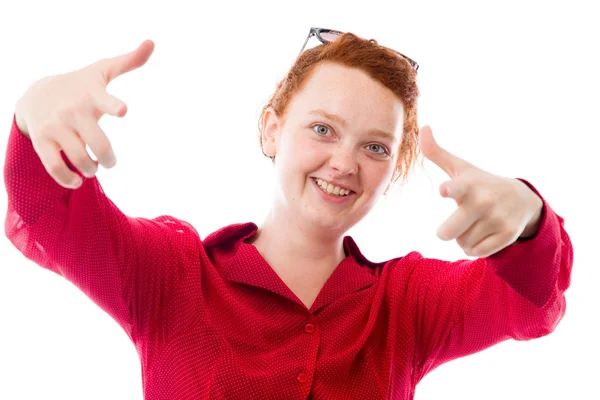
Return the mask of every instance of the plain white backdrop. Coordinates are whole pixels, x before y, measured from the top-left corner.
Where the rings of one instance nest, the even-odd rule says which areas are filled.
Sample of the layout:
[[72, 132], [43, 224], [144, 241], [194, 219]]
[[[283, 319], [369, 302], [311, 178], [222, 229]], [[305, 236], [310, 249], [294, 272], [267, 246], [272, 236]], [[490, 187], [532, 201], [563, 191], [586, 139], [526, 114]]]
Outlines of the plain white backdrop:
[[[565, 317], [551, 335], [527, 342], [505, 341], [482, 352], [444, 364], [424, 378], [418, 386], [415, 399], [599, 399], [599, 322], [598, 204], [599, 89], [597, 44], [600, 37], [593, 1], [443, 2], [418, 1], [312, 2], [259, 1], [210, 3], [105, 0], [100, 2], [56, 1], [3, 2], [0, 6], [0, 108], [2, 165], [16, 101], [33, 81], [45, 76], [71, 71], [93, 62], [134, 50], [145, 38], [155, 41], [155, 52], [145, 66], [113, 81], [107, 90], [127, 103], [129, 110], [124, 119], [105, 116], [99, 123], [111, 140], [118, 160], [116, 168], [97, 172], [106, 194], [128, 215], [149, 218], [169, 214], [191, 222], [203, 237], [228, 223], [250, 221], [261, 222], [270, 201], [273, 174], [270, 161], [261, 154], [256, 133], [260, 108], [293, 62], [312, 25], [351, 32], [407, 54], [419, 62], [419, 125], [430, 124], [438, 144], [486, 171], [504, 176], [525, 178], [535, 186], [564, 221], [574, 247], [575, 260]], [[3, 235], [0, 239], [0, 399], [142, 399], [141, 369], [134, 346], [116, 323], [69, 282], [24, 258]], [[455, 241], [445, 242], [436, 237], [436, 229], [457, 208], [453, 200], [441, 198], [438, 186], [449, 178], [442, 170], [427, 160], [424, 169], [417, 168], [405, 186], [399, 186], [350, 232], [368, 258], [378, 262], [416, 250], [426, 256], [449, 260], [468, 258]], [[4, 219], [7, 199], [3, 191], [0, 207]]]

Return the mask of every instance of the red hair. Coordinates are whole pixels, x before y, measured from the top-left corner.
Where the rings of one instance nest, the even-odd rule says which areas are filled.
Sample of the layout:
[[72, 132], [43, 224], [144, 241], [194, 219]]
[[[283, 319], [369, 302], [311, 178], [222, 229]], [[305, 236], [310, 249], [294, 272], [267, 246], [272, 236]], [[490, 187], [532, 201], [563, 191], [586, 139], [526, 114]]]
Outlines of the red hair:
[[404, 107], [404, 122], [402, 138], [398, 151], [398, 157], [391, 183], [395, 183], [400, 177], [406, 182], [409, 170], [413, 168], [418, 154], [417, 100], [419, 91], [416, 81], [417, 73], [408, 61], [392, 50], [380, 45], [373, 39], [367, 40], [347, 32], [333, 42], [323, 44], [307, 50], [300, 55], [288, 72], [285, 78], [278, 83], [275, 91], [268, 102], [263, 108], [258, 123], [260, 144], [262, 149], [262, 128], [266, 109], [271, 107], [277, 117], [285, 120], [287, 108], [294, 95], [302, 89], [304, 83], [309, 79], [317, 64], [325, 61], [332, 62], [351, 68], [357, 68], [392, 91], [402, 103]]

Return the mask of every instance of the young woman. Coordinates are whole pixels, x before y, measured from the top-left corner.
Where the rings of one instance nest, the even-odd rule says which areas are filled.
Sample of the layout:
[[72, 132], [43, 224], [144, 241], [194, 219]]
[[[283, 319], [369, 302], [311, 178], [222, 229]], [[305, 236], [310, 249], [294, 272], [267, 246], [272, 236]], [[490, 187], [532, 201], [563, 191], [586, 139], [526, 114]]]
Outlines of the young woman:
[[[259, 121], [261, 151], [273, 160], [277, 184], [269, 214], [259, 227], [251, 222], [228, 225], [202, 239], [190, 224], [168, 214], [152, 219], [127, 217], [106, 197], [95, 174], [99, 164], [111, 169], [117, 161], [98, 120], [105, 114], [124, 117], [126, 105], [105, 91], [109, 81], [146, 63], [154, 48], [150, 40], [131, 53], [99, 61], [81, 70], [36, 81], [17, 102], [4, 170], [8, 199], [5, 234], [27, 258], [71, 281], [121, 325], [136, 347], [142, 363], [144, 395], [147, 400], [202, 399], [413, 399], [417, 382], [442, 363], [471, 354], [508, 339], [527, 340], [550, 334], [564, 316], [574, 251], [561, 219], [528, 181], [492, 175], [437, 146], [429, 127], [417, 128], [417, 63], [400, 53], [349, 33], [312, 28], [308, 37], [315, 36], [324, 43], [301, 53], [266, 105]], [[406, 179], [419, 151], [451, 176], [440, 188], [440, 195], [454, 199], [459, 207], [437, 231], [442, 240], [455, 240], [473, 260], [444, 261], [425, 257], [416, 251], [378, 264], [367, 260], [351, 237], [343, 235], [372, 209], [377, 200], [399, 177]], [[84, 146], [88, 145], [98, 160], [90, 158]]]

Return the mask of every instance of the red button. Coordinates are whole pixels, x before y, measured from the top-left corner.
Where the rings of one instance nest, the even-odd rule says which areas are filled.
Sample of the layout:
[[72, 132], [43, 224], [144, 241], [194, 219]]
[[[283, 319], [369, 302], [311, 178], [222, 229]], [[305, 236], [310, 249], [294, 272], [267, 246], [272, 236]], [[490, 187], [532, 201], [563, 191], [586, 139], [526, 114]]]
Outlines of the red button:
[[305, 331], [308, 333], [312, 333], [314, 331], [314, 327], [311, 323], [305, 325]]
[[298, 381], [302, 383], [306, 382], [307, 379], [306, 374], [302, 373], [301, 372], [298, 376]]

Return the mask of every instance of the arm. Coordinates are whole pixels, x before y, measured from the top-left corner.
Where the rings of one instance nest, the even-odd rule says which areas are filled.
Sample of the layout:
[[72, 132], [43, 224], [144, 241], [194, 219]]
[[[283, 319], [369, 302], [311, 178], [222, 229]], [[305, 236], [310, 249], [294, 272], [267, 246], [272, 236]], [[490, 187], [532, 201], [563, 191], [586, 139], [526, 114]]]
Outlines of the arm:
[[417, 382], [442, 363], [477, 352], [510, 338], [517, 340], [529, 340], [551, 333], [563, 317], [566, 309], [565, 290], [569, 287], [573, 258], [572, 244], [563, 226], [564, 220], [554, 212], [533, 186], [526, 182], [543, 201], [539, 230], [535, 236], [527, 238], [488, 257], [471, 260], [460, 260], [452, 262], [433, 259], [421, 258], [416, 262], [409, 281], [409, 292], [414, 298], [413, 310], [416, 314], [416, 339], [415, 369]]
[[83, 185], [74, 191], [57, 184], [45, 170], [29, 139], [20, 132], [14, 118], [8, 142], [4, 171], [4, 179], [8, 197], [8, 208], [5, 223], [5, 235], [24, 256], [37, 264], [62, 276], [71, 282], [119, 323], [133, 341], [145, 334], [153, 319], [169, 318], [161, 301], [165, 298], [181, 270], [173, 267], [174, 262], [190, 266], [197, 241], [197, 234], [191, 225], [168, 216], [158, 217], [152, 220], [130, 217], [124, 214], [106, 197], [97, 178], [86, 179], [62, 154], [70, 169], [82, 176]]

